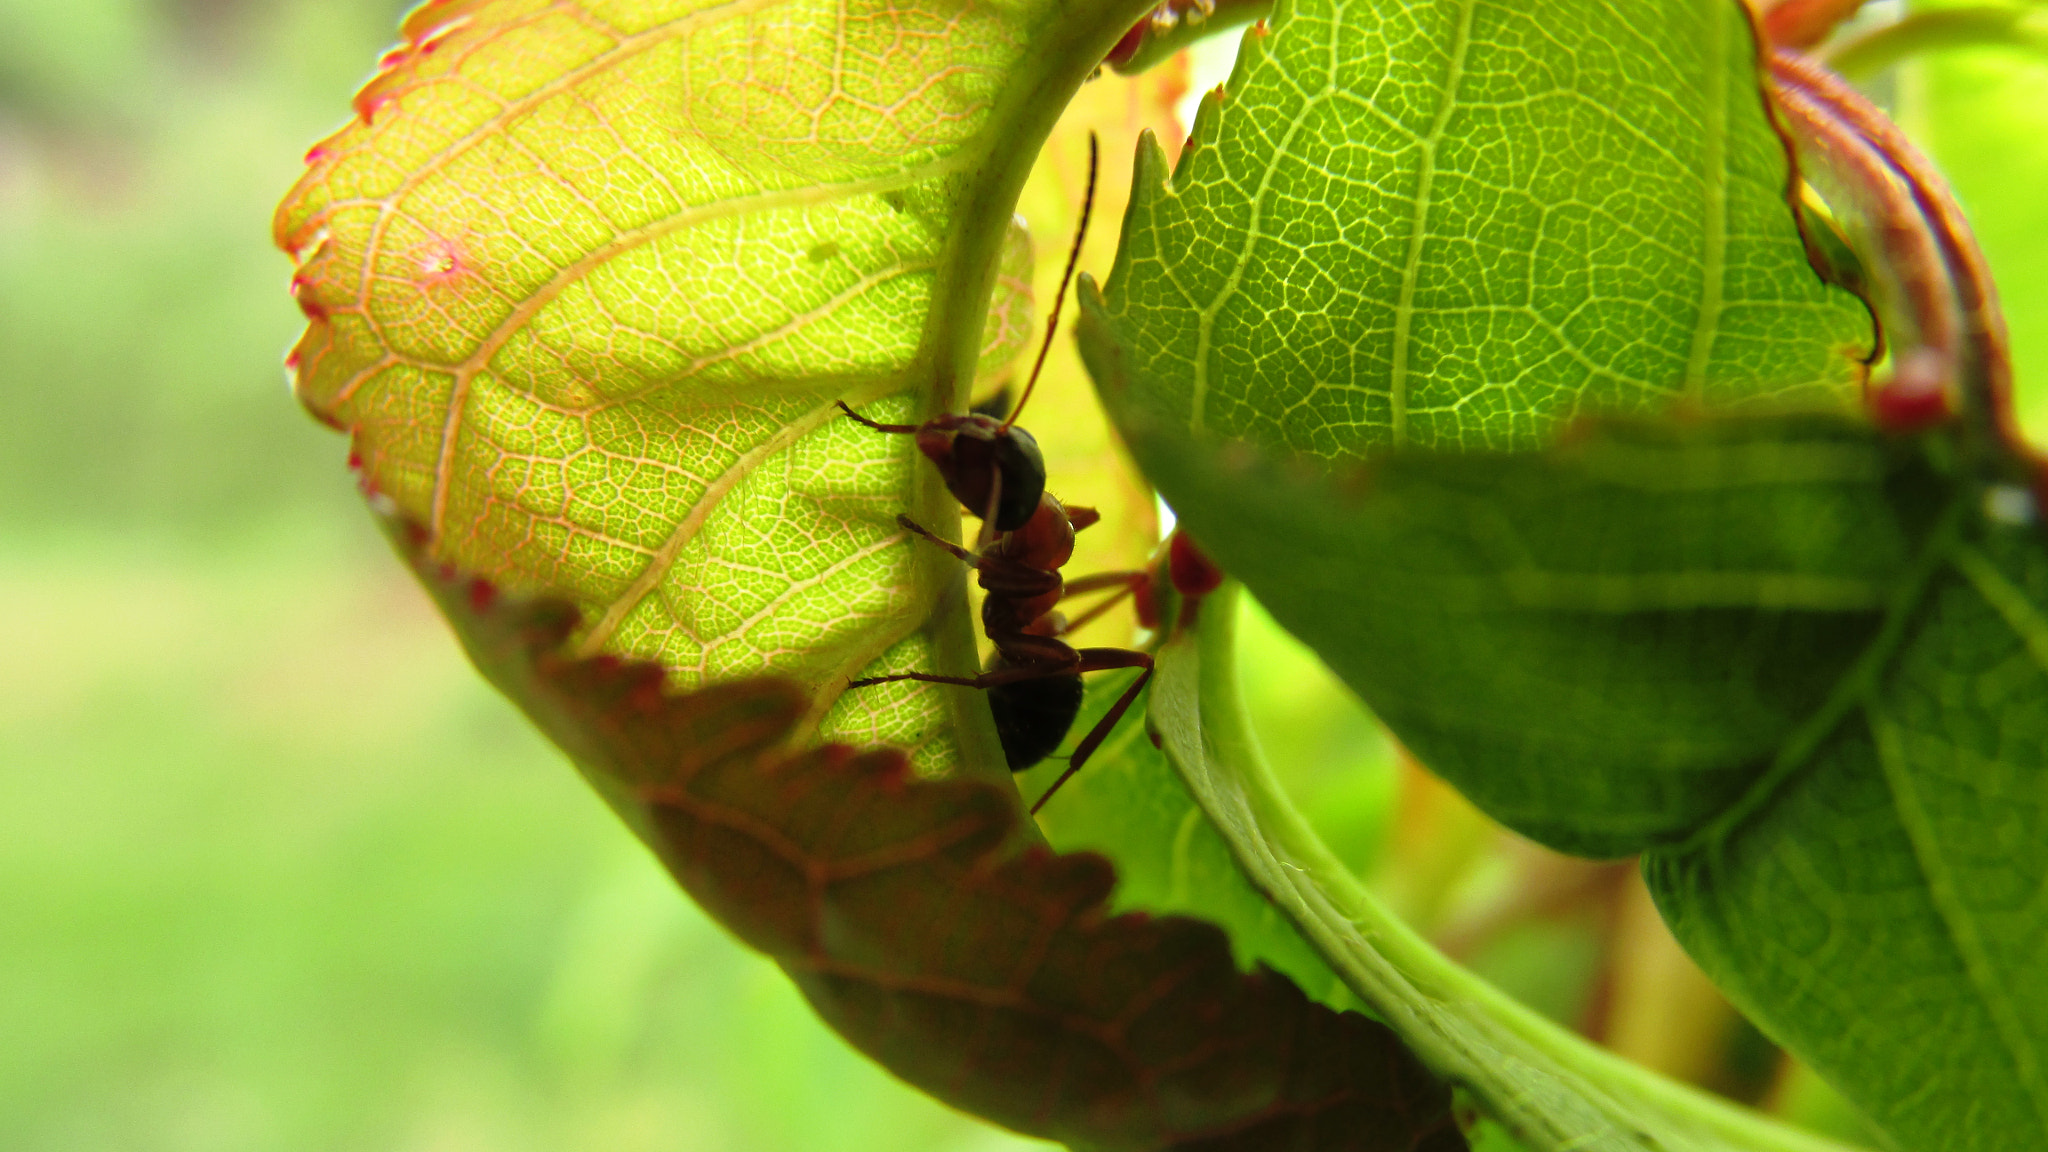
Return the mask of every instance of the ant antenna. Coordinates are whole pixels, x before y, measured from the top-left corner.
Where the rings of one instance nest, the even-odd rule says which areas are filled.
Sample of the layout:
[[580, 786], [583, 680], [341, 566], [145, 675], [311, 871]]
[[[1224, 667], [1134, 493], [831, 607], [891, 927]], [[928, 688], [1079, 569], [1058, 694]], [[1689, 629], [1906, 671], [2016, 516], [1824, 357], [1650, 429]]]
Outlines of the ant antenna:
[[1001, 427], [1006, 430], [1012, 426], [1030, 398], [1054, 338], [1067, 288], [1075, 272], [1089, 223], [1098, 171], [1098, 146], [1096, 134], [1091, 131], [1089, 138], [1089, 158], [1088, 175], [1081, 213], [1070, 253], [1053, 303], [1044, 338], [1022, 395]]

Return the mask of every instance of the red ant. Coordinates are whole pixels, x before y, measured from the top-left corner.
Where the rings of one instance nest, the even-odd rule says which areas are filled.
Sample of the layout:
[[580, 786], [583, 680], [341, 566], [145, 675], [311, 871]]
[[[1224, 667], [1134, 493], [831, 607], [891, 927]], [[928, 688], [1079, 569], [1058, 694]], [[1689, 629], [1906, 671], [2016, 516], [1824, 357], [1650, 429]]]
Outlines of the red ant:
[[[1097, 144], [1091, 135], [1088, 183], [1079, 224], [1039, 352], [1021, 399], [1005, 421], [979, 413], [941, 415], [921, 425], [881, 424], [841, 406], [849, 417], [881, 432], [912, 435], [965, 509], [983, 519], [984, 546], [976, 553], [942, 539], [902, 514], [896, 521], [906, 530], [950, 552], [975, 570], [984, 593], [983, 629], [997, 651], [988, 669], [975, 678], [908, 673], [853, 680], [853, 688], [898, 681], [950, 684], [986, 690], [1009, 768], [1020, 772], [1050, 755], [1064, 739], [1082, 707], [1082, 673], [1135, 667], [1143, 671], [1075, 748], [1065, 771], [1030, 809], [1035, 813], [1083, 765], [1133, 704], [1152, 676], [1153, 658], [1145, 652], [1112, 647], [1074, 648], [1059, 637], [1100, 615], [1127, 594], [1140, 593], [1141, 618], [1150, 577], [1144, 572], [1112, 572], [1066, 583], [1058, 570], [1071, 559], [1076, 532], [1100, 521], [1095, 509], [1064, 506], [1045, 489], [1045, 465], [1034, 438], [1014, 424], [1039, 376], [1058, 325], [1060, 307], [1077, 263], [1091, 210], [1097, 167]], [[1115, 588], [1121, 591], [1070, 624], [1055, 609], [1066, 596]]]

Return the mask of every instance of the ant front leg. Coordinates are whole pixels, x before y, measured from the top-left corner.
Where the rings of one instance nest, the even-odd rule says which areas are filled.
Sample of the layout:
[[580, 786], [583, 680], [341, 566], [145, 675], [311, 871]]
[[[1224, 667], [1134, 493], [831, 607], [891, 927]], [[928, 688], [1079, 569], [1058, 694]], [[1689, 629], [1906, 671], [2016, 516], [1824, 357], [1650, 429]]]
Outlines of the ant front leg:
[[899, 514], [896, 521], [902, 528], [949, 552], [981, 574], [981, 587], [992, 593], [1012, 598], [1039, 596], [1061, 587], [1061, 581], [1056, 571], [1046, 571], [1008, 560], [1000, 555], [978, 554], [937, 536], [905, 515]]
[[900, 527], [951, 553], [964, 562], [973, 567], [978, 567], [980, 559], [977, 554], [938, 536], [911, 519], [905, 514], [900, 514], [895, 518]]
[[900, 434], [914, 434], [920, 430], [921, 425], [892, 424], [877, 422], [854, 411], [842, 400], [834, 401], [845, 415], [868, 428], [885, 433]]

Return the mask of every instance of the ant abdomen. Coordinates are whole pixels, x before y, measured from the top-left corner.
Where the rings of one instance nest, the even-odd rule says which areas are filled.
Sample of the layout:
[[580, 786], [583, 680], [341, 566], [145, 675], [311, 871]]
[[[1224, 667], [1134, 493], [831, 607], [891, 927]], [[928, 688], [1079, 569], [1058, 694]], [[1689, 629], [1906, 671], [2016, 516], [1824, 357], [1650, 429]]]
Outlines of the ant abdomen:
[[[1008, 682], [991, 687], [986, 693], [1009, 770], [1016, 772], [1029, 768], [1053, 753], [1063, 743], [1082, 707], [1084, 692], [1082, 677], [1077, 673]], [[1010, 666], [998, 656], [991, 664], [991, 671]]]

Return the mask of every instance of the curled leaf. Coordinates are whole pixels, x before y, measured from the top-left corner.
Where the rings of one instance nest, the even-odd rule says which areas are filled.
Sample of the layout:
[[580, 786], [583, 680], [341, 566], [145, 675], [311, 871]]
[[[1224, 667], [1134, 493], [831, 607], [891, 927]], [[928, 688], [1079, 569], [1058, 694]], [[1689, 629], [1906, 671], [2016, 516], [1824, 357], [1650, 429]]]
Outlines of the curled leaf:
[[1150, 714], [1167, 755], [1247, 876], [1325, 956], [1350, 988], [1399, 1030], [1426, 1062], [1470, 1092], [1475, 1101], [1533, 1152], [1591, 1149], [1625, 1152], [1844, 1152], [1840, 1147], [1787, 1128], [1688, 1086], [1646, 1072], [1532, 1012], [1445, 957], [1388, 911], [1326, 847], [1278, 786], [1239, 703], [1234, 642], [1234, 582], [1212, 595], [1194, 628], [1167, 641], [1160, 654]]
[[299, 398], [320, 418], [350, 432], [365, 479], [428, 532], [432, 555], [510, 588], [552, 591], [579, 607], [578, 651], [660, 660], [685, 688], [762, 673], [794, 679], [813, 694], [805, 727], [843, 740], [911, 746], [929, 774], [988, 759], [947, 695], [897, 687], [843, 700], [839, 688], [861, 672], [968, 666], [972, 644], [936, 642], [924, 625], [956, 571], [896, 528], [899, 512], [943, 528], [956, 511], [906, 437], [881, 436], [840, 418], [839, 399], [894, 421], [962, 407], [976, 375], [1003, 373], [1030, 333], [1030, 245], [1010, 208], [1060, 104], [1139, 10], [1135, 0], [1079, 5], [795, 1], [766, 8], [688, 0], [462, 0], [421, 6], [356, 103], [356, 120], [317, 146], [275, 219], [275, 240], [299, 262], [292, 286], [309, 325], [291, 356]]
[[1114, 872], [1103, 857], [1026, 848], [1015, 794], [978, 781], [915, 781], [901, 751], [854, 752], [841, 744], [793, 752], [789, 744], [807, 704], [790, 683], [760, 678], [671, 695], [656, 664], [572, 657], [561, 650], [577, 626], [574, 609], [558, 600], [514, 600], [434, 564], [420, 552], [421, 535], [400, 532], [402, 547], [483, 672], [565, 747], [692, 895], [746, 942], [776, 958], [832, 1027], [895, 1073], [939, 1098], [1017, 1130], [1087, 1149], [1284, 1150], [1457, 1152], [1466, 1145], [1451, 1117], [1449, 1090], [1423, 1070], [1390, 1029], [1366, 1016], [1324, 1009], [1270, 969], [1241, 973], [1220, 930], [1189, 918], [1107, 914]]

